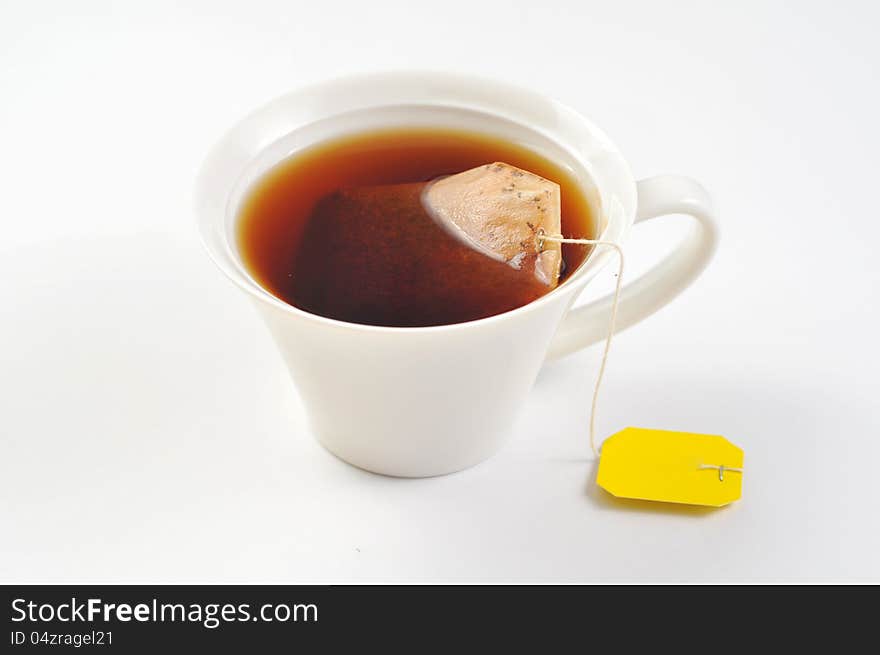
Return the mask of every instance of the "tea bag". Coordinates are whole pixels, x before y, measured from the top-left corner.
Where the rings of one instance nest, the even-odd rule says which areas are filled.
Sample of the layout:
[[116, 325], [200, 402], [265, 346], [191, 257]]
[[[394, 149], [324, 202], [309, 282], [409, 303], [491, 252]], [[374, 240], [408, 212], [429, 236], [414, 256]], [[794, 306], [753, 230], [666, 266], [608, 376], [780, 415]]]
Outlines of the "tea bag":
[[529, 172], [498, 161], [438, 180], [427, 187], [424, 194], [425, 206], [441, 224], [446, 226], [479, 250], [516, 268], [533, 259], [535, 275], [552, 289], [558, 281], [562, 259], [560, 243], [543, 242], [535, 236], [539, 234], [558, 235], [561, 229], [560, 185]]
[[350, 188], [333, 192], [319, 201], [304, 235], [293, 276], [293, 292], [298, 307], [341, 320], [388, 326], [423, 326], [468, 321], [504, 312], [532, 301], [557, 286], [562, 258], [559, 243], [541, 242], [540, 234], [560, 234], [560, 186], [531, 173], [503, 163], [492, 163], [431, 182]]

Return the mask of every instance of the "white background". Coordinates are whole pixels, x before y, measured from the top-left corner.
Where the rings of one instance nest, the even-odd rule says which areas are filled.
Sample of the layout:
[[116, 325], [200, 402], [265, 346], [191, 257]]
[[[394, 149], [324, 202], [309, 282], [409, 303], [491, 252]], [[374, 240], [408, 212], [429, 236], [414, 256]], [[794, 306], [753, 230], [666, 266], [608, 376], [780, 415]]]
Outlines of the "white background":
[[[469, 582], [880, 581], [880, 356], [878, 185], [880, 170], [878, 11], [874, 2], [445, 2], [65, 2], [3, 2], [0, 18], [0, 582]], [[251, 303], [216, 271], [198, 244], [190, 203], [194, 173], [213, 140], [246, 112], [293, 87], [343, 73], [404, 67], [472, 72], [514, 81], [555, 96], [589, 116], [615, 139], [639, 177], [663, 172], [690, 173], [711, 189], [721, 213], [724, 243], [705, 275], [677, 301], [616, 340], [600, 407], [601, 435], [632, 425], [724, 434], [747, 452], [743, 500], [721, 511], [701, 511], [614, 500], [596, 488], [586, 440], [588, 398], [597, 360], [596, 348], [545, 367], [507, 447], [492, 460], [460, 474], [425, 480], [394, 480], [354, 469], [325, 452], [308, 433], [298, 398]], [[674, 242], [686, 219], [668, 218], [634, 230], [629, 259], [643, 266]]]

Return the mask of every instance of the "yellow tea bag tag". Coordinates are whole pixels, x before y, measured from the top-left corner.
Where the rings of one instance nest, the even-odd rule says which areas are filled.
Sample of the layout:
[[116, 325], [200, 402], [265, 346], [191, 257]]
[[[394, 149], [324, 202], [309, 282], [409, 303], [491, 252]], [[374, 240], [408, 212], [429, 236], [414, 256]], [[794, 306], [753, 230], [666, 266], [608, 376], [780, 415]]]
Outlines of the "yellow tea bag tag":
[[605, 440], [602, 447], [597, 478], [598, 485], [616, 497], [719, 507], [741, 498], [742, 481], [743, 451], [721, 436], [628, 427]]

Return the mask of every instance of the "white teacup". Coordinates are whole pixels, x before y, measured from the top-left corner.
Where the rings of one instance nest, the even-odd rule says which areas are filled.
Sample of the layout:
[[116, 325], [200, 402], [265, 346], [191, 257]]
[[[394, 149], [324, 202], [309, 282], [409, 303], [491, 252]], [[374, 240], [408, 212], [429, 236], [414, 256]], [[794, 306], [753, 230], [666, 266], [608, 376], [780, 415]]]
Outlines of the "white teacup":
[[660, 176], [636, 182], [622, 156], [608, 138], [580, 114], [544, 96], [508, 84], [471, 77], [436, 73], [389, 73], [343, 78], [296, 91], [273, 101], [241, 121], [213, 148], [198, 177], [195, 200], [200, 231], [212, 258], [230, 279], [251, 295], [274, 336], [305, 405], [315, 435], [328, 450], [353, 465], [386, 475], [419, 477], [443, 474], [470, 467], [493, 454], [505, 441], [545, 358], [565, 355], [602, 339], [609, 319], [610, 297], [570, 311], [575, 298], [614, 254], [600, 247], [561, 286], [534, 302], [505, 313], [466, 323], [420, 328], [381, 327], [347, 323], [311, 314], [286, 304], [261, 287], [243, 266], [234, 234], [239, 204], [251, 184], [265, 171], [302, 148], [342, 134], [392, 126], [440, 126], [478, 131], [524, 144], [570, 169], [589, 194], [603, 239], [621, 244], [633, 224], [663, 214], [677, 213], [693, 215], [695, 228], [681, 246], [641, 278], [624, 285], [619, 308], [618, 330], [633, 325], [667, 303], [699, 275], [715, 251], [718, 234], [708, 196], [699, 183], [679, 176]]

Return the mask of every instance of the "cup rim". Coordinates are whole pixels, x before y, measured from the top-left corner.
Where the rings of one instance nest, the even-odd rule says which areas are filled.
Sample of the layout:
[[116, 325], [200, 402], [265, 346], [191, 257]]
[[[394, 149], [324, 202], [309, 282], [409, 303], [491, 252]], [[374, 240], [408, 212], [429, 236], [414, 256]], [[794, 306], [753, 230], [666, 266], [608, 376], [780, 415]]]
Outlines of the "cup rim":
[[[225, 258], [236, 259], [227, 253], [218, 252], [211, 226], [215, 219], [199, 202], [205, 193], [216, 193], [216, 189], [211, 190], [212, 162], [223, 156], [223, 151], [237, 144], [262, 117], [281, 105], [309, 96], [321, 96], [336, 88], [367, 84], [372, 86], [441, 83], [451, 87], [476, 88], [500, 98], [506, 96], [549, 108], [562, 120], [571, 121], [602, 146], [603, 154], [610, 157], [625, 179], [621, 180], [627, 188], [618, 190], [626, 195], [621, 225], [615, 225], [610, 214], [597, 239], [622, 244], [634, 222], [636, 190], [635, 179], [625, 159], [608, 136], [583, 115], [550, 95], [541, 94], [518, 85], [483, 76], [426, 70], [409, 69], [382, 72], [349, 74], [302, 86], [275, 98], [252, 111], [236, 123], [217, 141], [204, 160], [197, 176], [194, 202], [197, 226], [202, 243], [211, 259], [234, 284], [253, 297], [288, 314], [327, 328], [401, 334], [424, 334], [445, 331], [475, 329], [527, 314], [569, 295], [577, 294], [605, 265], [613, 253], [608, 249], [597, 247], [580, 265], [574, 274], [546, 294], [526, 304], [504, 312], [475, 320], [439, 325], [411, 327], [387, 326], [355, 323], [318, 315], [301, 309], [282, 300], [257, 283], [250, 275], [244, 275]], [[600, 198], [605, 201], [602, 185], [594, 179]], [[289, 133], [302, 126], [291, 126]]]

